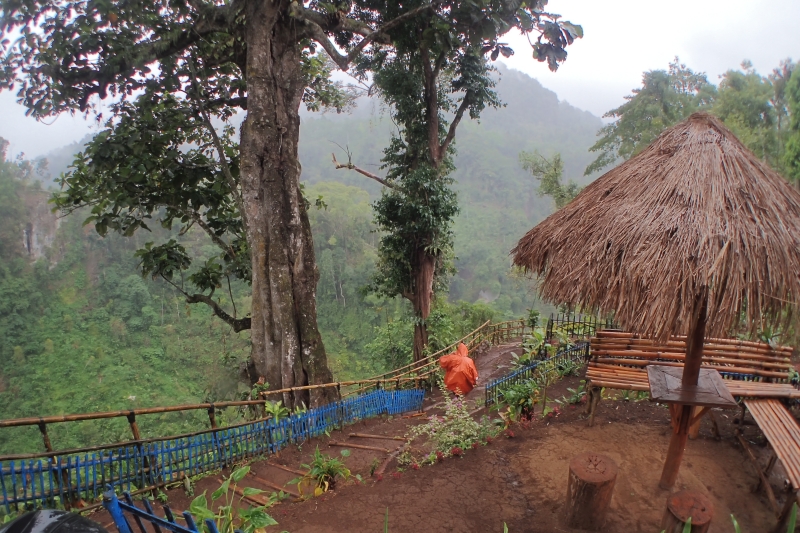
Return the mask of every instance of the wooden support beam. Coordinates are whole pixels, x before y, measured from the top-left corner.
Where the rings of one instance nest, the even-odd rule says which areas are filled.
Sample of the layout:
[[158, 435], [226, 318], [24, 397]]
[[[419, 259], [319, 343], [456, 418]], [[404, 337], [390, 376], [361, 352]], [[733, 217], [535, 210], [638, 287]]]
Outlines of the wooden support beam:
[[351, 448], [378, 451], [385, 453], [391, 453], [392, 450], [388, 449], [371, 446], [353, 444], [330, 441], [328, 444], [330, 446]]
[[348, 437], [355, 438], [376, 439], [393, 440], [402, 441], [406, 441], [407, 439], [403, 437], [390, 436], [369, 434], [357, 433], [350, 433]]
[[748, 457], [757, 471], [760, 478], [760, 482], [759, 486], [763, 486], [768, 497], [770, 503], [775, 513], [778, 514], [780, 510], [773, 491], [767, 479], [762, 470], [754, 453], [747, 442], [741, 434], [736, 436], [742, 445]]
[[[258, 482], [277, 491], [281, 491], [288, 494], [298, 498], [300, 497], [300, 493], [296, 491], [262, 478], [250, 472], [250, 475]], [[263, 503], [259, 505], [266, 505]]]

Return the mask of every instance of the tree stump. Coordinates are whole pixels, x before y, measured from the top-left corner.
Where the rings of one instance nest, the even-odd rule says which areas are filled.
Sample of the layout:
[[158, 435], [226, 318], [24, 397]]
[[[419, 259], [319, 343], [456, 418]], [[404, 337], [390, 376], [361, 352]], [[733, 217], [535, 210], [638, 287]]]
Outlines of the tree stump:
[[569, 527], [590, 530], [600, 530], [605, 522], [606, 512], [610, 504], [618, 471], [616, 463], [608, 456], [587, 452], [575, 456], [570, 462], [567, 501], [567, 508], [566, 522]]
[[662, 529], [667, 533], [682, 533], [684, 527], [689, 518], [692, 517], [691, 533], [708, 533], [713, 515], [713, 506], [709, 499], [700, 492], [685, 490], [673, 494], [668, 498], [665, 512], [662, 522]]

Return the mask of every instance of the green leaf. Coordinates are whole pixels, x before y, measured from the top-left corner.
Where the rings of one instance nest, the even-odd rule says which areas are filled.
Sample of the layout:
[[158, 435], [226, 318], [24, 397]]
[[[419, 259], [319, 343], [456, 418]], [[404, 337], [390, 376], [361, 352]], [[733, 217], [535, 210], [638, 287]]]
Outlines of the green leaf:
[[251, 496], [261, 494], [265, 492], [264, 490], [259, 489], [251, 487], [247, 487], [243, 489], [243, 495], [246, 496]]
[[795, 529], [797, 519], [798, 507], [796, 501], [792, 506], [791, 514], [788, 523], [787, 532], [792, 533], [796, 530]]
[[236, 470], [231, 474], [231, 478], [233, 481], [238, 483], [240, 481], [248, 474], [250, 470], [250, 466], [245, 466]]
[[206, 497], [206, 491], [192, 500], [189, 510], [199, 521], [205, 520], [207, 518], [211, 519], [215, 518], [214, 513], [208, 509]]
[[248, 519], [250, 523], [254, 528], [259, 529], [278, 524], [272, 517], [263, 511], [259, 510], [254, 510]]
[[691, 526], [692, 520], [691, 515], [687, 520], [684, 526], [682, 533], [691, 533]]
[[213, 492], [211, 497], [212, 501], [216, 500], [227, 493], [229, 489], [230, 482], [230, 478], [224, 481], [219, 488], [218, 488]]
[[342, 457], [349, 457], [351, 454], [350, 450], [346, 449], [342, 449], [340, 453]]

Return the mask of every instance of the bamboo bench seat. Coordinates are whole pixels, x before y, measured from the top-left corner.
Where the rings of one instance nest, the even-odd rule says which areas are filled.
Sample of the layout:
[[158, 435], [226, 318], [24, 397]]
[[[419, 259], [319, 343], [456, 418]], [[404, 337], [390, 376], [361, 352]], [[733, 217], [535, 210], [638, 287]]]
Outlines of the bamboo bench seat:
[[[749, 399], [744, 401], [744, 405], [750, 413], [772, 448], [773, 454], [763, 470], [742, 432], [744, 425], [740, 424], [737, 436], [748, 456], [758, 471], [760, 480], [756, 489], [764, 487], [770, 502], [779, 519], [775, 531], [785, 531], [786, 527], [784, 524], [793, 504], [797, 500], [800, 487], [800, 427], [793, 416], [780, 401], [773, 399]], [[768, 481], [769, 474], [777, 460], [781, 461], [792, 489], [792, 493], [788, 498], [782, 510], [778, 505], [773, 491]]]
[[[647, 365], [660, 365], [682, 367], [685, 359], [685, 337], [674, 337], [663, 343], [658, 343], [651, 339], [638, 337], [630, 333], [605, 330], [590, 339], [590, 359], [586, 373], [587, 388], [589, 399], [586, 410], [590, 415], [590, 426], [593, 422], [601, 388], [650, 392], [650, 388], [646, 370]], [[775, 398], [800, 399], [800, 391], [790, 383], [792, 367], [791, 360], [792, 348], [784, 346], [774, 347], [768, 344], [736, 339], [724, 339], [708, 338], [704, 342], [702, 368], [710, 368], [719, 371], [732, 395], [738, 398]]]

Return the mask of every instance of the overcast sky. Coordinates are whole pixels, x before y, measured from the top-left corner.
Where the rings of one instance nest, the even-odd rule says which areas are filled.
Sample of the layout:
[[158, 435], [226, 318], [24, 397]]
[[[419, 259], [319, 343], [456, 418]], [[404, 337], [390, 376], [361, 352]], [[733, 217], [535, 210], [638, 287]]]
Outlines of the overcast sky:
[[[706, 72], [715, 84], [718, 75], [731, 68], [738, 68], [743, 59], [749, 59], [760, 73], [767, 74], [784, 58], [800, 59], [800, 0], [674, 0], [667, 2], [640, 0], [550, 0], [549, 9], [584, 27], [585, 37], [569, 48], [569, 58], [556, 73], [550, 73], [546, 66], [533, 60], [526, 40], [521, 35], [511, 36], [506, 40], [517, 50], [515, 56], [505, 61], [509, 66], [527, 73], [558, 94], [559, 98], [599, 116], [624, 102], [623, 97], [640, 84], [642, 73], [647, 70], [664, 69], [676, 54], [693, 70]], [[25, 116], [25, 109], [15, 102], [15, 95], [5, 92], [0, 94], [0, 136], [11, 141], [11, 153], [25, 152], [28, 157], [43, 155], [56, 148], [78, 140], [91, 131], [94, 125], [80, 117], [62, 116], [42, 123]]]

